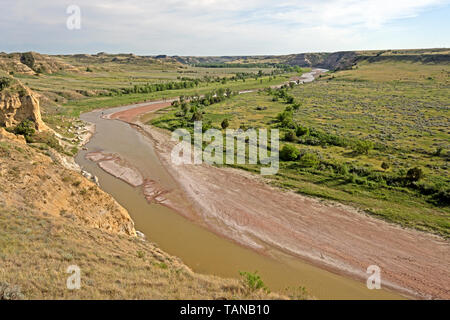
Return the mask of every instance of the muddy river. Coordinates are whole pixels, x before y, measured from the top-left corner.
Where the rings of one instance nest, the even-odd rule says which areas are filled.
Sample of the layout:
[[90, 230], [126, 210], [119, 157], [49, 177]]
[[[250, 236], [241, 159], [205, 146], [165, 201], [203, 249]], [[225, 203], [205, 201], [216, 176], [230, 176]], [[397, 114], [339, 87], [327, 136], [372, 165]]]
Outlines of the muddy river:
[[120, 155], [121, 158], [132, 164], [144, 174], [160, 184], [170, 189], [178, 188], [177, 184], [160, 161], [149, 138], [141, 134], [135, 127], [118, 120], [104, 119], [109, 114], [143, 105], [143, 104], [90, 112], [82, 115], [81, 120], [96, 124], [96, 132], [86, 146], [87, 150], [80, 151], [75, 160], [84, 169], [98, 177], [101, 188], [110, 194], [127, 210], [134, 221], [136, 229], [144, 233], [149, 241], [156, 243], [165, 252], [181, 258], [190, 268], [199, 273], [212, 274], [224, 277], [239, 277], [239, 271], [258, 271], [267, 286], [276, 291], [302, 286], [306, 287], [309, 293], [319, 299], [395, 299], [403, 297], [395, 293], [387, 290], [369, 290], [364, 283], [330, 272], [304, 262], [274, 249], [268, 257], [219, 236], [194, 222], [187, 219], [168, 207], [154, 203], [148, 203], [140, 188], [135, 188], [102, 170], [96, 163], [85, 158], [87, 153], [101, 151]]

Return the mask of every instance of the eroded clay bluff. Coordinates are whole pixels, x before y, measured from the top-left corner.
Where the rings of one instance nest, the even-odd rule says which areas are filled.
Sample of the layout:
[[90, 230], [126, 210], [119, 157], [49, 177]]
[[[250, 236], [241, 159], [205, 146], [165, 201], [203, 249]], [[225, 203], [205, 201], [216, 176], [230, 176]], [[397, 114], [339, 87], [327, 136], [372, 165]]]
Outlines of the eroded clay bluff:
[[32, 91], [18, 80], [8, 76], [0, 74], [0, 126], [7, 127], [13, 127], [25, 120], [30, 120], [35, 123], [36, 130], [41, 131], [49, 130], [48, 128], [42, 120], [41, 117], [39, 98], [38, 94]]
[[65, 168], [40, 151], [27, 145], [22, 136], [17, 136], [0, 127], [0, 206], [7, 208], [24, 209], [34, 210], [48, 215], [69, 217], [76, 223], [110, 232], [132, 236], [136, 236], [134, 224], [126, 209], [121, 206], [108, 194], [103, 191], [94, 183], [77, 172]]
[[24, 120], [32, 121], [38, 131], [50, 130], [41, 118], [38, 96], [17, 80], [5, 75], [0, 75], [0, 205], [7, 208], [30, 209], [51, 215], [60, 216], [69, 216], [74, 220], [88, 226], [115, 233], [136, 236], [134, 223], [126, 210], [121, 206], [109, 195], [101, 190], [95, 183], [84, 177], [77, 170], [70, 170], [62, 163], [50, 157], [52, 150], [43, 151], [32, 147], [27, 144], [23, 136], [8, 132], [4, 127], [13, 127]]

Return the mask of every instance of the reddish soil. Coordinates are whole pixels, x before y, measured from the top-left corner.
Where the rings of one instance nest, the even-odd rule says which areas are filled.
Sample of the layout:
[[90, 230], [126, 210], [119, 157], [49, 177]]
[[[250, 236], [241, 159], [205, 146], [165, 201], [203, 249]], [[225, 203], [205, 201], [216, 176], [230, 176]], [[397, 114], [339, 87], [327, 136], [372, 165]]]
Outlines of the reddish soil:
[[138, 116], [149, 112], [154, 111], [170, 106], [173, 100], [168, 100], [166, 101], [157, 101], [156, 103], [152, 103], [148, 105], [138, 107], [131, 109], [118, 112], [113, 114], [108, 117], [111, 119], [116, 119], [121, 120], [127, 122], [133, 122], [134, 119]]
[[273, 248], [277, 248], [329, 270], [365, 281], [367, 266], [376, 265], [381, 268], [382, 285], [419, 298], [432, 299], [450, 299], [450, 244], [448, 240], [426, 233], [403, 228], [372, 217], [351, 207], [304, 196], [271, 187], [261, 177], [238, 170], [214, 167], [205, 164], [176, 166], [171, 162], [170, 154], [174, 144], [167, 133], [155, 128], [143, 125], [136, 120], [139, 115], [162, 108], [171, 103], [167, 102], [131, 109], [113, 114], [111, 118], [132, 122], [141, 126], [154, 142], [155, 148], [162, 162], [180, 186], [196, 210], [196, 215], [192, 217], [192, 211], [178, 207], [179, 212], [215, 232], [258, 251], [268, 253]]

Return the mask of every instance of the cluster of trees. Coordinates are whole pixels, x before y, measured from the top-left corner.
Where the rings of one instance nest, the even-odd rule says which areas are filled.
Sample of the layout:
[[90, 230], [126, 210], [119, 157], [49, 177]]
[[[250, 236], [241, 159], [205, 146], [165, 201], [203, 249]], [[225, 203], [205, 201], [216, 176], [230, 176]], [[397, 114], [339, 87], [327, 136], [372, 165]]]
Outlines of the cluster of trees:
[[284, 131], [284, 140], [291, 142], [296, 142], [307, 145], [320, 145], [322, 146], [331, 145], [343, 147], [351, 147], [356, 154], [368, 154], [374, 147], [374, 143], [370, 141], [352, 140], [342, 137], [338, 135], [329, 133], [313, 128], [309, 128], [295, 122], [294, 119], [294, 112], [299, 110], [302, 104], [296, 101], [294, 97], [288, 93], [290, 86], [285, 85], [282, 87], [276, 90], [269, 88], [265, 90], [276, 99], [274, 100], [282, 99], [289, 105], [280, 113], [276, 117], [277, 125]]
[[293, 104], [293, 108], [297, 110], [300, 106], [300, 104], [295, 102], [295, 98], [291, 95], [288, 93], [288, 89], [293, 87], [295, 83], [291, 83], [288, 85], [284, 85], [280, 88], [277, 89], [267, 88], [266, 91], [268, 94], [273, 96], [272, 101], [279, 101], [280, 99], [284, 100], [287, 104]]
[[194, 64], [194, 67], [217, 68], [275, 68], [279, 65], [275, 63], [197, 63], [199, 64]]
[[422, 181], [425, 175], [421, 167], [414, 167], [407, 169], [401, 169], [391, 172], [382, 172], [370, 168], [366, 166], [359, 166], [355, 164], [347, 163], [343, 163], [336, 160], [323, 160], [320, 154], [311, 151], [299, 150], [294, 144], [285, 144], [280, 151], [280, 160], [288, 162], [294, 162], [295, 165], [306, 170], [328, 171], [337, 178], [343, 179], [347, 182], [366, 186], [374, 188], [386, 186], [391, 187], [400, 187], [412, 189], [417, 191], [421, 194], [428, 197], [428, 201], [438, 205], [450, 205], [450, 188], [441, 183], [427, 183]]
[[[188, 117], [188, 114], [191, 113], [190, 121], [198, 121], [202, 120], [204, 111], [202, 112], [201, 110], [206, 107], [213, 104], [226, 100], [239, 93], [233, 91], [229, 88], [220, 88], [210, 92], [202, 96], [196, 94], [190, 97], [180, 96], [178, 100], [172, 102], [172, 106], [180, 109], [175, 115], [178, 117]], [[228, 124], [222, 123], [222, 128], [225, 124], [228, 128]]]
[[135, 85], [131, 88], [125, 88], [121, 89], [123, 94], [138, 93], [148, 93], [160, 91], [173, 90], [189, 88], [193, 88], [197, 86], [201, 82], [198, 80], [196, 81], [190, 81], [170, 82], [155, 84]]
[[301, 67], [297, 66], [292, 66], [284, 64], [276, 63], [199, 63], [194, 65], [195, 67], [216, 68], [274, 68], [282, 71], [283, 72], [297, 72], [299, 73], [303, 71]]

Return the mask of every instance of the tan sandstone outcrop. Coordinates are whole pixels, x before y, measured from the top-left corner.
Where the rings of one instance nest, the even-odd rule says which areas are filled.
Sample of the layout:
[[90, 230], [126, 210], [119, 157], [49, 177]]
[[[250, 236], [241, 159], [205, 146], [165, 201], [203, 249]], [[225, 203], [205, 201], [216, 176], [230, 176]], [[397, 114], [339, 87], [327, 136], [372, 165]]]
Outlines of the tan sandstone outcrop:
[[62, 216], [67, 217], [84, 225], [105, 231], [132, 236], [136, 236], [134, 224], [126, 209], [116, 202], [114, 198], [100, 189], [95, 183], [84, 177], [79, 173], [68, 169], [41, 152], [27, 145], [20, 137], [8, 132], [0, 127], [0, 207], [15, 208], [19, 210], [28, 209], [54, 216]]
[[22, 121], [27, 119], [33, 121], [35, 124], [36, 130], [41, 131], [49, 130], [48, 128], [41, 119], [40, 107], [39, 103], [38, 96], [28, 88], [21, 84], [20, 82], [16, 81], [11, 89], [0, 91], [0, 126], [10, 127], [18, 124]]

